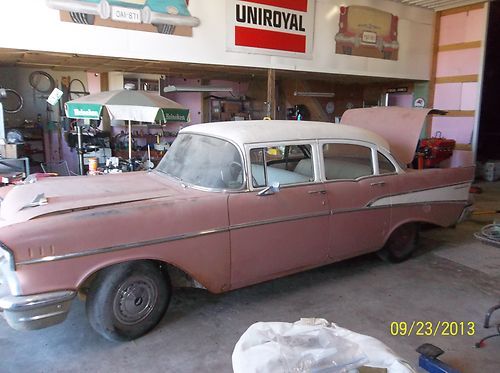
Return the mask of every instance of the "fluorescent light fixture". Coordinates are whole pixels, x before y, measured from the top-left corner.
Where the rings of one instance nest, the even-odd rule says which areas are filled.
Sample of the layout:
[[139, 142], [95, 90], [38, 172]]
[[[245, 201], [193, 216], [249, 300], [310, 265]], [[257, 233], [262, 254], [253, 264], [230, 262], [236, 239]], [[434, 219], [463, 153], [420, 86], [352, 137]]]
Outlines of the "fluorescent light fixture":
[[335, 95], [335, 93], [331, 92], [318, 92], [300, 91], [295, 91], [294, 94], [294, 96], [310, 97], [318, 97], [333, 98]]
[[199, 86], [181, 86], [169, 85], [165, 87], [164, 87], [163, 91], [166, 93], [173, 92], [229, 92], [233, 93], [233, 89], [231, 87], [209, 86], [211, 85]]

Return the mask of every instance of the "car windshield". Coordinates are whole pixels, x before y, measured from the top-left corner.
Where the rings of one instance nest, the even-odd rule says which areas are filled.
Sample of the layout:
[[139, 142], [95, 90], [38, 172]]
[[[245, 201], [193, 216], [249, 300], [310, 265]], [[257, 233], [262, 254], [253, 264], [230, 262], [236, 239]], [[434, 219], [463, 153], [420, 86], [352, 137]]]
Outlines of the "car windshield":
[[234, 145], [227, 141], [213, 137], [188, 133], [179, 135], [174, 142], [167, 153], [157, 167], [156, 170], [178, 179], [184, 182], [205, 188], [226, 189], [232, 190], [241, 189], [243, 185], [242, 159], [240, 153]]

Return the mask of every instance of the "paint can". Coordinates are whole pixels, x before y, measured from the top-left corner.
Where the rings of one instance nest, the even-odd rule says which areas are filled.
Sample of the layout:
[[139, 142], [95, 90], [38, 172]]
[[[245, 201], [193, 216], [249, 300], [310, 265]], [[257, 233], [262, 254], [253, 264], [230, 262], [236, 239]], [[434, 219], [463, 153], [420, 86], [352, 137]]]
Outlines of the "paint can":
[[89, 167], [89, 171], [97, 171], [98, 166], [98, 162], [97, 158], [89, 158], [89, 164], [88, 162]]

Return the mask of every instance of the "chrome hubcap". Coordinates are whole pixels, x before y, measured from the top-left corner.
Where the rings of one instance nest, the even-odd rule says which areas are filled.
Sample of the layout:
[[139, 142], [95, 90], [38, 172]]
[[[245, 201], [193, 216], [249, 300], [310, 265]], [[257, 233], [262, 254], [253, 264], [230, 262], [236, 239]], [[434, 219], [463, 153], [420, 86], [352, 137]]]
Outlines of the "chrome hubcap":
[[114, 315], [121, 323], [129, 325], [135, 324], [145, 319], [152, 311], [157, 301], [158, 295], [158, 290], [155, 284], [151, 279], [140, 277], [131, 277], [124, 282], [119, 288], [114, 299], [113, 306]]

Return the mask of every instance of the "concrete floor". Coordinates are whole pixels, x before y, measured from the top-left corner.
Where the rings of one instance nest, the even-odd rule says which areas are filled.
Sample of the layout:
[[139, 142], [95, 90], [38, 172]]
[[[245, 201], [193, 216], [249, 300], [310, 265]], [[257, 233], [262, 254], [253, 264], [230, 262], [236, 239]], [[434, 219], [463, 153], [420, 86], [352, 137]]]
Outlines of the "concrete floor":
[[[64, 323], [51, 328], [30, 332], [13, 331], [0, 319], [0, 372], [230, 372], [232, 350], [239, 337], [255, 321], [295, 321], [302, 317], [319, 317], [332, 321], [343, 327], [378, 338], [400, 355], [416, 366], [418, 356], [414, 349], [424, 342], [433, 343], [446, 351], [442, 359], [461, 371], [489, 373], [500, 372], [500, 337], [489, 340], [484, 348], [476, 349], [473, 343], [493, 332], [482, 328], [485, 311], [500, 300], [500, 249], [479, 244], [471, 234], [493, 220], [494, 214], [475, 217], [453, 229], [429, 229], [422, 232], [420, 248], [412, 259], [398, 265], [383, 263], [371, 254], [285, 278], [220, 295], [212, 295], [203, 290], [185, 289], [177, 292], [165, 317], [157, 328], [141, 339], [126, 343], [111, 343], [94, 333], [86, 320], [83, 302], [74, 302], [70, 315]], [[473, 321], [476, 326], [476, 336], [395, 337], [390, 334], [391, 321]], [[484, 193], [477, 196], [477, 209], [500, 209], [500, 183], [483, 183]], [[500, 311], [496, 311], [494, 321], [500, 322]]]

